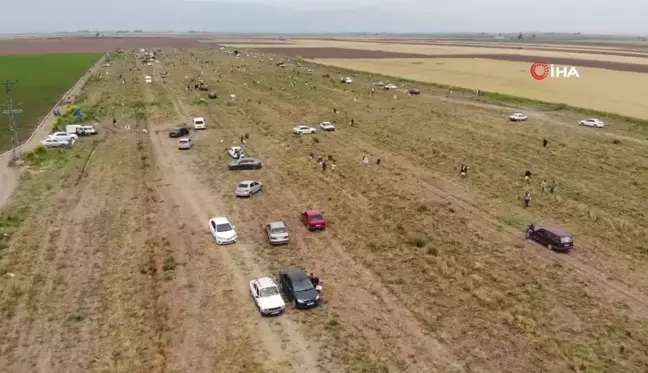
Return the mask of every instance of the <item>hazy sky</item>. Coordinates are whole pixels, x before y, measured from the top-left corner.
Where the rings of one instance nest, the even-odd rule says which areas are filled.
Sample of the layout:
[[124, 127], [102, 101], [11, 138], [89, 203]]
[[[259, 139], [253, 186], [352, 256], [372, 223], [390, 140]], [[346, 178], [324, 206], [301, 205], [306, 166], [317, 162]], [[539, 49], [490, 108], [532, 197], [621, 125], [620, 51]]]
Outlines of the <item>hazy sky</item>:
[[648, 0], [619, 0], [613, 1], [567, 0], [453, 0], [449, 1], [419, 0], [232, 0], [226, 2], [173, 0], [3, 0], [3, 13], [12, 15], [0, 21], [0, 33], [72, 31], [84, 29], [95, 30], [141, 29], [148, 30], [191, 30], [243, 32], [495, 32], [537, 31], [542, 32], [570, 32], [648, 35]]

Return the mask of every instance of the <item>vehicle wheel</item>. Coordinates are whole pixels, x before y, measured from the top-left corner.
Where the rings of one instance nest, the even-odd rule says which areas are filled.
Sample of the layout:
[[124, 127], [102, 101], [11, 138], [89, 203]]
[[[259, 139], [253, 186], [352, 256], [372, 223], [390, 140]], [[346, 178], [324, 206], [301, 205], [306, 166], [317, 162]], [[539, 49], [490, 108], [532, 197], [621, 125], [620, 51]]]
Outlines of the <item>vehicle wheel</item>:
[[293, 299], [292, 302], [294, 308], [297, 308], [297, 304], [295, 299]]

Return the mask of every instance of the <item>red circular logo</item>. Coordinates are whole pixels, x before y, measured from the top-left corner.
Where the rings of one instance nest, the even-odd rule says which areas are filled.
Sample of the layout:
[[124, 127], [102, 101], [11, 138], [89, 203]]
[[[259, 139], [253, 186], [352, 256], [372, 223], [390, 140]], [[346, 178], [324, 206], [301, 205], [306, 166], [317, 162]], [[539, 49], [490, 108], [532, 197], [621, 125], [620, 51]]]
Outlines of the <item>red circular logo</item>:
[[[548, 64], [540, 62], [536, 62], [531, 65], [530, 70], [531, 75], [534, 79], [538, 80], [542, 80], [548, 77], [550, 70]], [[539, 68], [542, 71], [538, 72]]]

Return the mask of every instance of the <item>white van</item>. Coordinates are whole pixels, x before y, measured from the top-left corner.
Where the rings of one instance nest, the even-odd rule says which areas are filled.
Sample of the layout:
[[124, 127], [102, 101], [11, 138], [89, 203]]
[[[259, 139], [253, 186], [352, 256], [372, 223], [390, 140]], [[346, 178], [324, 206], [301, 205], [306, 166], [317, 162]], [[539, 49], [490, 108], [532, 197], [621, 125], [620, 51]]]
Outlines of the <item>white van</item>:
[[152, 83], [152, 79], [151, 76], [145, 76], [145, 83], [149, 84]]
[[193, 118], [194, 129], [197, 130], [201, 129], [205, 129], [205, 123], [204, 118], [200, 117], [195, 117], [197, 118]]
[[65, 132], [69, 134], [77, 134], [77, 129], [79, 129], [83, 127], [82, 125], [74, 124], [70, 125], [66, 125], [65, 128]]
[[91, 135], [97, 134], [97, 130], [96, 130], [95, 126], [89, 125], [85, 125], [81, 127], [81, 130], [85, 133]]

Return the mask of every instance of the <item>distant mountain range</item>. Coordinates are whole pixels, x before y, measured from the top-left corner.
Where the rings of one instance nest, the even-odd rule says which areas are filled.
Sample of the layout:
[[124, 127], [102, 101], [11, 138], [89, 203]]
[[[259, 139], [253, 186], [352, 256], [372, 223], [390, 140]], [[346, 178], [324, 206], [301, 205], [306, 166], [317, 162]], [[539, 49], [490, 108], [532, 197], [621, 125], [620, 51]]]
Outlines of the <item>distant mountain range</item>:
[[0, 33], [45, 32], [84, 30], [158, 30], [162, 31], [175, 30], [179, 31], [196, 30], [241, 33], [315, 33], [338, 32], [388, 32], [425, 31], [431, 20], [421, 15], [387, 11], [379, 8], [360, 8], [345, 10], [302, 10], [246, 3], [209, 2], [170, 0], [118, 0], [108, 1], [62, 0], [45, 4], [28, 4], [36, 0], [13, 1], [8, 4], [10, 11], [6, 14], [21, 14], [16, 17], [7, 17], [0, 24]]
[[[262, 4], [219, 1], [158, 0], [19, 0], [15, 1], [7, 0], [3, 6], [3, 18], [0, 24], [0, 33], [43, 33], [82, 30], [124, 30], [179, 31], [197, 30], [217, 32], [244, 33], [339, 33], [350, 32], [395, 33], [515, 32], [533, 29], [538, 31], [629, 34], [639, 35], [646, 32], [645, 14], [648, 10], [648, 2], [639, 2], [629, 14], [623, 7], [608, 7], [607, 3], [593, 3], [587, 6], [588, 16], [583, 16], [580, 3], [557, 0], [543, 0], [543, 6], [530, 11], [522, 5], [513, 7], [504, 0], [494, 0], [486, 2], [470, 2], [452, 1], [434, 6], [430, 4], [426, 5], [427, 10], [402, 7], [392, 10], [383, 9], [378, 6], [331, 10], [302, 10]], [[347, 8], [351, 6], [355, 0], [348, 0]], [[378, 4], [391, 4], [376, 0]], [[326, 2], [321, 2], [322, 7], [327, 7]]]

